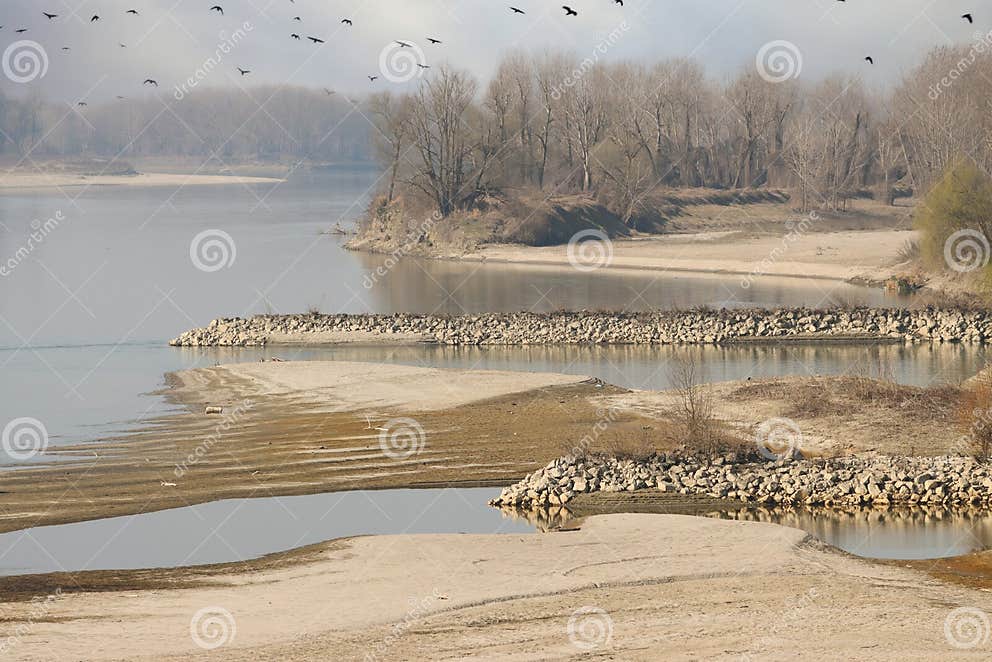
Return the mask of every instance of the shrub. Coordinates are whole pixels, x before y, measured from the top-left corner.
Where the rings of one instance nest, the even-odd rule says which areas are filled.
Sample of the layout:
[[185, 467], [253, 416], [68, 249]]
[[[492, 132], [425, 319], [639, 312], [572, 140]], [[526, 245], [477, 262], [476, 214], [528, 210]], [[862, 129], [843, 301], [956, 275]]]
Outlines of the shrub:
[[958, 422], [965, 431], [966, 447], [961, 450], [980, 460], [988, 460], [992, 454], [992, 374], [987, 371], [980, 374], [973, 384], [962, 390], [958, 405]]
[[[987, 240], [992, 237], [992, 180], [969, 160], [961, 159], [954, 163], [933, 187], [919, 206], [914, 217], [914, 225], [921, 235], [920, 248], [923, 259], [930, 267], [943, 270], [950, 266], [945, 263], [945, 245], [953, 233], [963, 230], [972, 230], [981, 233]], [[990, 269], [986, 266], [984, 276], [988, 278]]]

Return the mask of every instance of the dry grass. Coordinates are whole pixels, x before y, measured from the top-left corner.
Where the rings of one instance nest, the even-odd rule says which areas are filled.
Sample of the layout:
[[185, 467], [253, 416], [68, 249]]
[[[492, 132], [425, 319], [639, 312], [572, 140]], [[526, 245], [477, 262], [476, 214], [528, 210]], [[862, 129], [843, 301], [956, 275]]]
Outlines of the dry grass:
[[800, 419], [810, 419], [850, 413], [856, 407], [883, 407], [900, 410], [915, 419], [931, 423], [951, 420], [951, 415], [961, 394], [961, 389], [952, 385], [940, 385], [925, 387], [902, 385], [890, 380], [859, 375], [827, 378], [814, 377], [798, 381], [762, 381], [750, 383], [737, 389], [731, 395], [731, 399], [746, 400], [753, 398], [776, 399], [787, 404], [781, 416]]
[[967, 447], [962, 449], [978, 459], [983, 460], [989, 459], [992, 454], [992, 376], [987, 373], [982, 373], [975, 383], [962, 390], [957, 405], [956, 415], [958, 423], [966, 433]]

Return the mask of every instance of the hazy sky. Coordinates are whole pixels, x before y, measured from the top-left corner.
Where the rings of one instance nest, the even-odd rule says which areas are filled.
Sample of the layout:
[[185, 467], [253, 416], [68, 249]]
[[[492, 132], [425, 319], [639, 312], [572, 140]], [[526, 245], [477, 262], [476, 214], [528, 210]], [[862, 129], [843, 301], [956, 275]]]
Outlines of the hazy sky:
[[[97, 101], [119, 95], [134, 97], [150, 91], [141, 81], [154, 77], [166, 92], [188, 78], [247, 22], [251, 28], [201, 84], [214, 85], [282, 82], [327, 87], [353, 92], [399, 85], [388, 81], [380, 68], [380, 54], [395, 39], [413, 42], [429, 65], [447, 62], [488, 78], [501, 55], [515, 47], [528, 50], [563, 49], [587, 56], [616, 29], [620, 35], [601, 60], [692, 55], [704, 62], [712, 76], [723, 76], [755, 65], [755, 55], [766, 42], [783, 39], [796, 45], [802, 57], [801, 79], [812, 80], [837, 70], [861, 72], [869, 84], [885, 85], [913, 67], [933, 45], [971, 42], [975, 32], [992, 30], [992, 11], [963, 0], [701, 0], [626, 0], [623, 8], [610, 0], [563, 0], [579, 11], [579, 17], [565, 17], [560, 0], [133, 0], [0, 0], [0, 48], [6, 49], [17, 40], [33, 40], [42, 46], [49, 61], [46, 76], [17, 84], [8, 75], [0, 76], [3, 91], [16, 94], [38, 88], [53, 99]], [[975, 14], [974, 26], [959, 17], [967, 10]], [[305, 39], [311, 35], [327, 40], [318, 47]], [[250, 69], [253, 74], [243, 79], [234, 67]], [[528, 12], [524, 16], [511, 13], [510, 3]], [[208, 10], [215, 3], [224, 7], [224, 15]], [[442, 45], [428, 45], [427, 36], [444, 40]], [[60, 14], [54, 21], [44, 18], [42, 11]], [[876, 58], [874, 68], [862, 60], [869, 54]], [[341, 18], [353, 19], [353, 28], [341, 25]], [[304, 37], [299, 42], [289, 37], [293, 31]], [[126, 9], [137, 9], [139, 16], [125, 14]], [[371, 84], [368, 75], [381, 76]]]

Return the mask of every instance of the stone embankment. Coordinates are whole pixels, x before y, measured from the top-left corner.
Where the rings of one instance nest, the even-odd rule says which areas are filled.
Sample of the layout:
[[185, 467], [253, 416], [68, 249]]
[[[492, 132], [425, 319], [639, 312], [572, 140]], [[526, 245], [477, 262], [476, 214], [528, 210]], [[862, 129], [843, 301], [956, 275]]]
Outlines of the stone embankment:
[[705, 496], [753, 504], [826, 506], [831, 507], [892, 505], [987, 506], [992, 504], [992, 466], [964, 457], [885, 457], [881, 456], [767, 461], [740, 460], [733, 454], [707, 461], [675, 454], [664, 454], [642, 461], [597, 457], [582, 458], [562, 457], [505, 489], [489, 505], [535, 510], [565, 505], [579, 493], [631, 491], [649, 489], [688, 495]]
[[187, 331], [169, 343], [178, 346], [260, 346], [291, 335], [295, 342], [306, 342], [309, 335], [318, 343], [322, 334], [363, 334], [387, 341], [392, 337], [420, 336], [425, 342], [452, 345], [619, 344], [715, 344], [751, 340], [809, 340], [872, 339], [912, 342], [947, 342], [984, 343], [992, 339], [992, 312], [930, 309], [799, 309], [736, 309], [673, 311], [645, 313], [578, 312], [534, 313], [498, 313], [458, 316], [401, 314], [387, 315], [261, 315], [250, 318], [226, 318], [213, 320], [208, 326]]

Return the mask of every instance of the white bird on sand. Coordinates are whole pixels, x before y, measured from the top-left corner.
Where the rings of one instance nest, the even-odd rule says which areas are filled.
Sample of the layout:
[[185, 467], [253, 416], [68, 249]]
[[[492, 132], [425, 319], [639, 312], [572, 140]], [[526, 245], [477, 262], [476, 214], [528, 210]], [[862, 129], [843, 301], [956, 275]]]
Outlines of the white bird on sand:
[[161, 481], [161, 486], [169, 487], [173, 487], [177, 486], [177, 484], [172, 482]]

